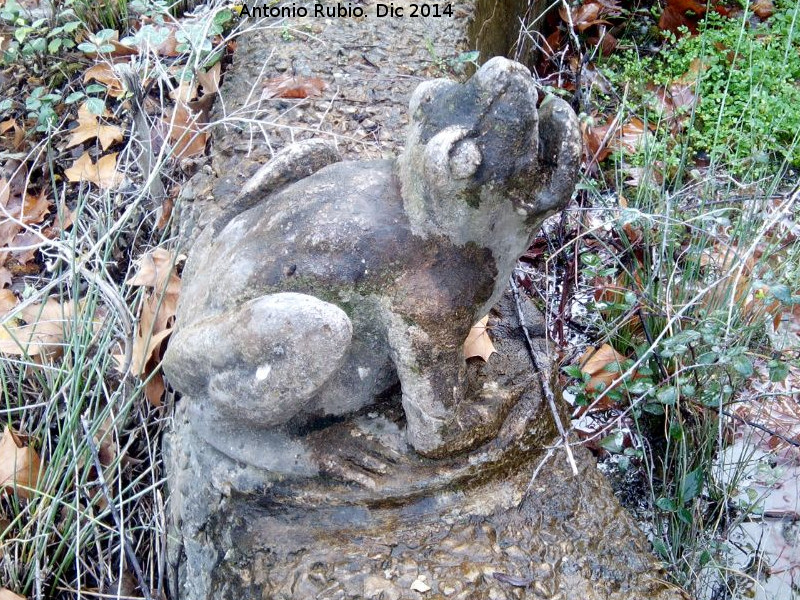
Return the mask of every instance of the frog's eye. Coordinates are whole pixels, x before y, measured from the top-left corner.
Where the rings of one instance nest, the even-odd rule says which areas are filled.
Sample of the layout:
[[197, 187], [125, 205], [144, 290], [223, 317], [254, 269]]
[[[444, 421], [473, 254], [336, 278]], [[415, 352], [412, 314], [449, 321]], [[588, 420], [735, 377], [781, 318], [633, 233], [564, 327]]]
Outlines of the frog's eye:
[[483, 159], [482, 154], [474, 138], [469, 137], [470, 133], [468, 129], [457, 126], [450, 126], [437, 133], [428, 143], [425, 147], [424, 167], [428, 181], [440, 188], [446, 187], [455, 181], [462, 182], [475, 174]]
[[474, 139], [469, 138], [465, 138], [454, 144], [450, 152], [449, 166], [452, 176], [456, 179], [467, 179], [475, 174], [482, 161], [482, 155], [478, 146]]
[[445, 95], [447, 90], [451, 88], [458, 87], [458, 84], [452, 81], [444, 79], [438, 79], [427, 81], [420, 84], [413, 93], [409, 103], [410, 115], [415, 116], [418, 110], [425, 107]]

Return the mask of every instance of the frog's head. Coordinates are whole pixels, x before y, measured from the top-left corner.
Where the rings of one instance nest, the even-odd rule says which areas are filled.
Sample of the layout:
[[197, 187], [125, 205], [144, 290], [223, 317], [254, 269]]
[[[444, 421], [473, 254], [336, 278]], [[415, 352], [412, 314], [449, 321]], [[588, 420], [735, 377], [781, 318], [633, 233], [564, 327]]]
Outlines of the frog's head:
[[[400, 174], [407, 207], [437, 221], [454, 212], [468, 214], [470, 210], [491, 211], [512, 209], [516, 214], [532, 222], [561, 207], [569, 197], [577, 172], [580, 155], [580, 137], [575, 115], [566, 104], [556, 99], [561, 120], [555, 124], [556, 133], [545, 131], [540, 144], [540, 130], [544, 124], [550, 131], [555, 125], [541, 122], [537, 106], [538, 94], [529, 70], [521, 64], [497, 56], [485, 63], [464, 85], [446, 80], [436, 80], [420, 84], [410, 100], [411, 125], [405, 150], [399, 159]], [[569, 191], [551, 190], [556, 170]], [[570, 148], [562, 152], [565, 141]]]

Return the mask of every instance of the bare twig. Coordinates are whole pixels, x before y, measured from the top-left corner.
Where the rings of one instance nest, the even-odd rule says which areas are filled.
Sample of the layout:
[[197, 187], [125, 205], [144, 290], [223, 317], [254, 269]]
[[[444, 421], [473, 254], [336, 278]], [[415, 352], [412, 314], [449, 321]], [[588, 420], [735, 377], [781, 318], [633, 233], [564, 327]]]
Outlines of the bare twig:
[[546, 399], [560, 436], [571, 468], [574, 475], [578, 475], [578, 470], [571, 450], [566, 431], [561, 420], [555, 401], [554, 395], [547, 378], [540, 367], [536, 357], [532, 341], [524, 324], [524, 317], [521, 306], [518, 287], [513, 274], [510, 278], [510, 284], [514, 295], [515, 305], [519, 322], [527, 343], [529, 354], [536, 370], [543, 374], [538, 377], [542, 388], [543, 395]]
[[118, 511], [109, 490], [103, 474], [104, 470], [99, 458], [99, 453], [88, 425], [85, 416], [81, 415], [81, 421], [86, 437], [86, 442], [90, 450], [101, 488], [101, 491], [106, 501], [121, 539], [126, 557], [136, 577], [139, 588], [146, 600], [153, 600], [142, 570], [128, 537], [125, 533]]

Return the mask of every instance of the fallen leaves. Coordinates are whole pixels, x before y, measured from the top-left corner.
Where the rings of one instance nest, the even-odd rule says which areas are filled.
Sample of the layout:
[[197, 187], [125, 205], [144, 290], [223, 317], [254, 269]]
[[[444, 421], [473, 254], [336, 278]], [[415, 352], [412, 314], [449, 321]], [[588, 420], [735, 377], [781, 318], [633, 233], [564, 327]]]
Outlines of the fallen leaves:
[[25, 137], [25, 132], [24, 128], [20, 126], [16, 120], [12, 119], [6, 119], [0, 123], [0, 136], [6, 136], [12, 131], [11, 138], [7, 140], [8, 144], [12, 150], [19, 150], [22, 148], [22, 144]]
[[64, 171], [64, 174], [70, 182], [78, 182], [87, 181], [93, 183], [102, 189], [112, 189], [121, 183], [124, 179], [123, 175], [117, 171], [117, 159], [118, 153], [113, 153], [100, 157], [96, 163], [92, 161], [88, 151], [85, 152], [74, 162], [72, 166]]
[[590, 379], [587, 383], [586, 389], [592, 391], [599, 391], [607, 389], [611, 384], [623, 372], [622, 364], [626, 359], [610, 345], [606, 343], [596, 349], [591, 347], [586, 350], [579, 360], [579, 364], [582, 372], [590, 375]]
[[52, 206], [47, 191], [43, 189], [37, 194], [26, 193], [23, 185], [16, 185], [12, 178], [11, 182], [0, 176], [0, 289], [11, 284], [13, 275], [20, 274], [31, 274], [39, 272], [39, 267], [34, 260], [37, 249], [43, 238], [33, 226], [41, 224], [51, 212]]
[[694, 35], [697, 31], [697, 26], [698, 20], [706, 13], [706, 4], [693, 0], [667, 0], [666, 4], [658, 23], [659, 28], [680, 35], [680, 28], [685, 27]]
[[205, 110], [193, 112], [189, 105], [181, 101], [177, 101], [175, 108], [167, 113], [162, 120], [168, 132], [168, 139], [172, 142], [175, 158], [185, 158], [204, 154], [209, 133], [204, 130], [208, 118]]
[[571, 23], [579, 33], [583, 33], [588, 29], [596, 25], [609, 25], [608, 17], [621, 15], [622, 10], [614, 0], [591, 0], [567, 12], [567, 5], [563, 3], [559, 9], [559, 14], [565, 23]]
[[24, 447], [20, 437], [7, 426], [0, 441], [0, 487], [6, 490], [15, 491], [17, 496], [27, 499], [36, 488], [41, 468], [41, 461], [34, 449], [29, 446]]
[[489, 336], [488, 325], [488, 314], [472, 327], [464, 344], [464, 355], [466, 359], [474, 357], [479, 357], [486, 361], [488, 361], [491, 354], [497, 352]]
[[112, 64], [103, 62], [96, 64], [85, 71], [83, 79], [84, 83], [92, 81], [96, 81], [106, 86], [108, 94], [114, 98], [119, 98], [125, 94], [124, 84], [114, 71]]
[[33, 303], [16, 310], [19, 303], [11, 290], [1, 289], [0, 294], [0, 354], [35, 357], [55, 357], [61, 353], [75, 310], [75, 304], [62, 304], [54, 298], [49, 298], [43, 303]]
[[0, 600], [26, 600], [24, 596], [21, 596], [5, 588], [0, 588]]
[[139, 318], [134, 339], [130, 369], [132, 373], [147, 382], [144, 392], [147, 398], [154, 406], [159, 406], [165, 389], [161, 373], [156, 372], [162, 356], [165, 342], [172, 332], [179, 294], [181, 289], [181, 280], [177, 273], [176, 263], [183, 260], [184, 256], [177, 256], [161, 247], [142, 257], [138, 262], [138, 271], [126, 282], [132, 286], [140, 286], [151, 288], [145, 293], [139, 314]]
[[261, 96], [262, 100], [278, 97], [283, 98], [295, 98], [300, 99], [310, 97], [315, 97], [321, 95], [326, 86], [325, 82], [317, 77], [288, 76], [284, 75], [267, 80], [264, 85], [264, 89]]
[[772, 0], [754, 0], [751, 5], [752, 12], [761, 19], [766, 19], [770, 17], [775, 11], [775, 7]]
[[587, 156], [587, 164], [593, 164], [602, 162], [614, 151], [620, 151], [630, 154], [636, 153], [645, 141], [645, 136], [649, 135], [652, 127], [647, 125], [637, 117], [632, 117], [620, 126], [616, 118], [607, 123], [595, 125], [585, 122], [582, 126], [582, 134]]
[[90, 111], [86, 102], [79, 107], [78, 114], [78, 126], [70, 131], [70, 137], [65, 147], [68, 148], [75, 146], [87, 140], [97, 138], [103, 150], [107, 150], [112, 144], [123, 141], [123, 132], [117, 125], [102, 125], [99, 120], [99, 117]]

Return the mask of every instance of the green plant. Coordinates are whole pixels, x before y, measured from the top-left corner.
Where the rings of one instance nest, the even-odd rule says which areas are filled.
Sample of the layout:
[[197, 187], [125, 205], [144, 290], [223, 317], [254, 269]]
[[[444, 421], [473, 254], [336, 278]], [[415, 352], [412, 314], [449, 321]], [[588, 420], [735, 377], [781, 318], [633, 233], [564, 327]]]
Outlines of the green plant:
[[[608, 406], [628, 416], [648, 451], [625, 447], [620, 432], [604, 433], [598, 445], [619, 457], [621, 469], [637, 464], [650, 475], [650, 496], [655, 519], [652, 541], [656, 552], [667, 562], [677, 583], [689, 587], [698, 585], [698, 573], [709, 565], [726, 565], [726, 545], [719, 543], [731, 523], [744, 519], [757, 506], [753, 499], [745, 505], [731, 500], [737, 478], [722, 482], [711, 472], [730, 418], [730, 406], [755, 375], [756, 367], [766, 368], [771, 381], [782, 381], [789, 373], [790, 358], [770, 348], [765, 325], [800, 302], [796, 289], [798, 247], [785, 245], [778, 223], [792, 212], [800, 192], [778, 194], [780, 179], [775, 177], [757, 197], [743, 202], [733, 188], [710, 180], [703, 186], [672, 192], [650, 184], [624, 188], [628, 206], [610, 205], [594, 184], [586, 183], [597, 219], [605, 224], [576, 239], [583, 286], [579, 293], [589, 324], [598, 331], [597, 343], [609, 344], [625, 358], [609, 362], [604, 369], [615, 381], [604, 384], [575, 364], [563, 368], [577, 406]], [[643, 164], [652, 169], [657, 156], [644, 155]]]
[[0, 64], [8, 66], [20, 60], [31, 61], [34, 67], [42, 68], [48, 58], [75, 47], [75, 35], [83, 25], [70, 9], [56, 12], [51, 19], [40, 18], [32, 21], [28, 20], [22, 7], [14, 0], [8, 0], [0, 13], [0, 19], [13, 29], [13, 38], [0, 59]]
[[114, 47], [111, 41], [117, 33], [114, 29], [103, 29], [94, 34], [90, 34], [87, 41], [78, 44], [78, 49], [87, 54], [96, 54], [100, 55], [109, 53], [113, 51]]
[[210, 65], [219, 60], [221, 56], [222, 49], [215, 46], [214, 40], [223, 33], [228, 25], [232, 22], [233, 12], [225, 7], [213, 11], [210, 19], [197, 23], [190, 23], [176, 33], [176, 38], [178, 42], [177, 50], [188, 54], [187, 62], [192, 65], [198, 65], [203, 64]]
[[31, 91], [25, 102], [25, 107], [28, 112], [28, 118], [33, 118], [36, 122], [36, 130], [42, 132], [50, 130], [56, 123], [59, 117], [53, 107], [61, 100], [61, 94], [48, 93], [44, 86], [40, 86]]
[[129, 13], [128, 6], [128, 0], [64, 0], [64, 6], [71, 6], [77, 16], [88, 31], [95, 31], [105, 29], [117, 30], [121, 32], [127, 29], [127, 22]]
[[[777, 11], [765, 22], [751, 27], [747, 9], [737, 18], [726, 18], [711, 10], [701, 22], [698, 35], [671, 36], [657, 56], [645, 56], [633, 51], [618, 53], [603, 62], [603, 73], [617, 85], [628, 84], [630, 105], [641, 115], [643, 109], [665, 162], [664, 170], [669, 174], [699, 154], [707, 154], [712, 164], [751, 178], [779, 170], [783, 162], [800, 166], [800, 89], [796, 84], [800, 77], [800, 4], [786, 0], [777, 0]], [[665, 101], [673, 91], [678, 97]], [[642, 164], [641, 156], [634, 162]]]

